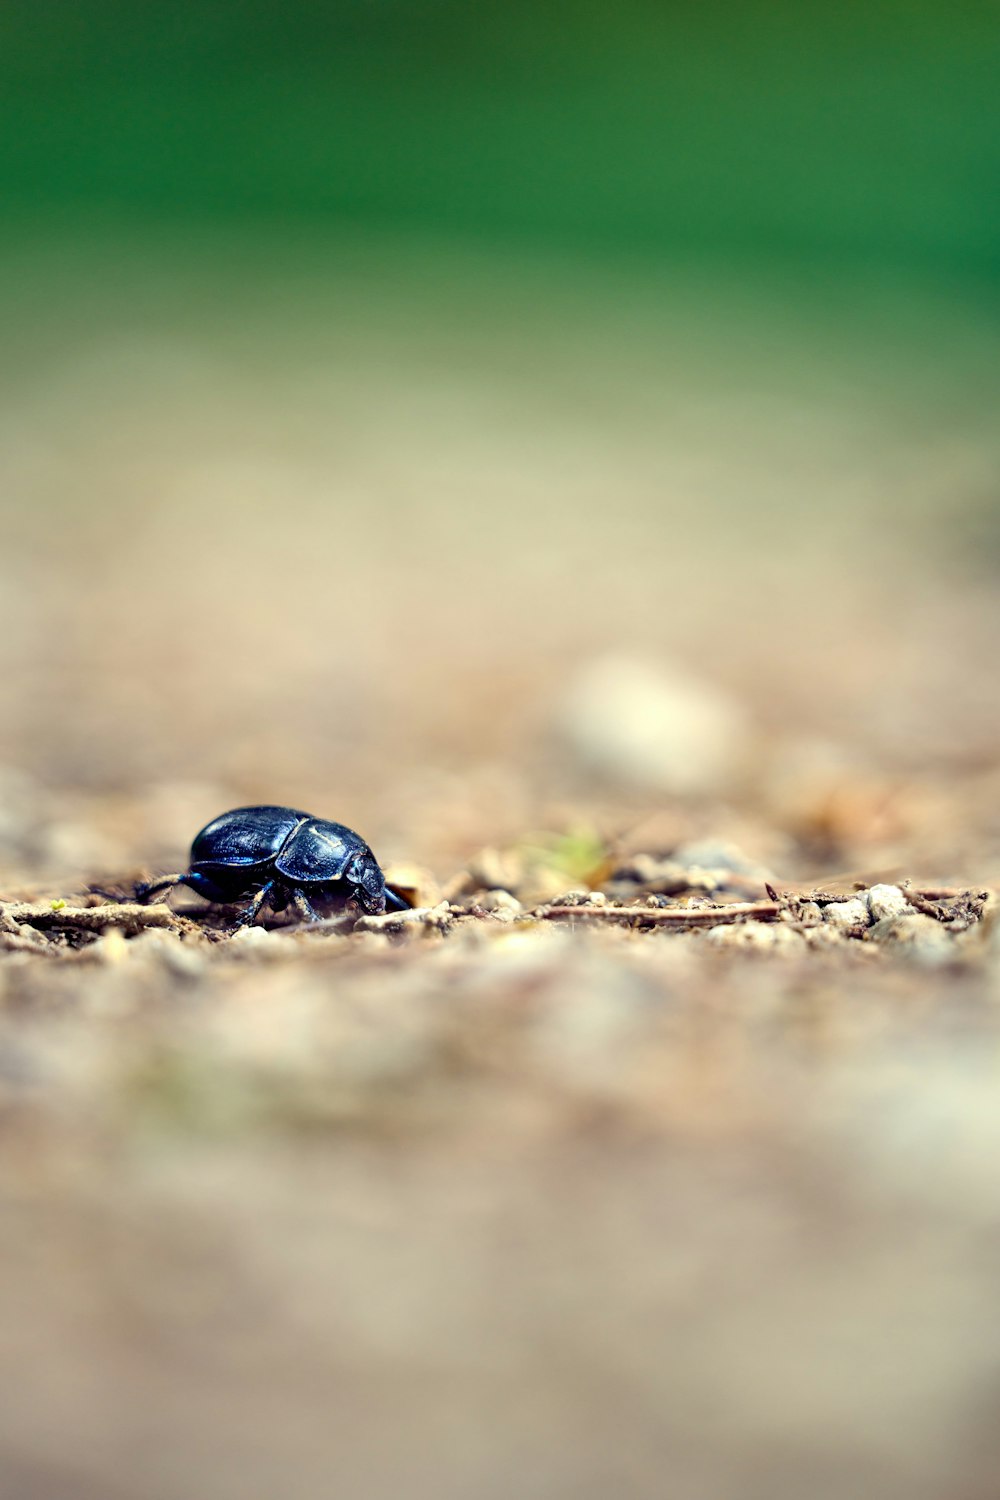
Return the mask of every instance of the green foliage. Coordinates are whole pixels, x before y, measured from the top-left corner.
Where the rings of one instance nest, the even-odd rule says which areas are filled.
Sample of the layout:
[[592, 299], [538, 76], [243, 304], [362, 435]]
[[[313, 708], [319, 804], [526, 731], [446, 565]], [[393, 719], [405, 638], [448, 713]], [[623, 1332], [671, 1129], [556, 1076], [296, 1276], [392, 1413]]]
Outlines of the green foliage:
[[139, 8], [119, 0], [84, 0], [71, 7], [15, 0], [0, 11], [0, 188], [6, 213], [296, 221], [569, 245], [590, 250], [945, 267], [982, 275], [1000, 269], [1000, 33], [995, 8], [878, 0], [864, 8], [754, 0], [746, 4], [512, 4], [471, 8], [446, 0], [319, 4], [317, 0], [195, 3]]
[[563, 875], [569, 884], [588, 886], [599, 881], [605, 869], [607, 858], [607, 848], [605, 842], [591, 826], [580, 824], [562, 833], [532, 833], [517, 845], [515, 851], [529, 873], [539, 869], [545, 869]]

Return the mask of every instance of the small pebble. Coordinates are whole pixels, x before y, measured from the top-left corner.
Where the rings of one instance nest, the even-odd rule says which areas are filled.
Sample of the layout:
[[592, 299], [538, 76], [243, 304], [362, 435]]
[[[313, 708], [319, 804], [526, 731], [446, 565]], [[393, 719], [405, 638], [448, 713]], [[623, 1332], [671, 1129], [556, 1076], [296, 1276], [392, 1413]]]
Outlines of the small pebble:
[[[814, 902], [806, 901], [798, 908], [798, 918], [803, 926], [816, 926], [823, 918], [822, 909]], [[786, 916], [791, 914], [785, 912]]]
[[861, 933], [869, 926], [870, 915], [867, 903], [860, 896], [844, 901], [831, 903], [822, 908], [823, 920], [841, 929]]
[[494, 912], [507, 911], [515, 914], [521, 912], [522, 908], [521, 902], [507, 890], [499, 888], [488, 891], [477, 901], [477, 905], [487, 911]]
[[230, 935], [225, 943], [225, 950], [241, 957], [258, 957], [276, 959], [290, 952], [290, 939], [279, 933], [273, 933], [261, 926], [247, 926]]
[[387, 912], [361, 916], [354, 925], [353, 933], [377, 933], [388, 934], [418, 927], [439, 928], [447, 926], [452, 919], [452, 908], [446, 900], [431, 908], [417, 908], [399, 912]]
[[897, 885], [877, 884], [861, 894], [861, 899], [865, 902], [873, 921], [877, 922], [890, 917], [912, 914], [913, 909], [903, 892]]
[[802, 936], [787, 925], [752, 921], [737, 923], [723, 924], [709, 929], [705, 935], [707, 941], [718, 947], [748, 949], [760, 952], [776, 952], [783, 951], [789, 953], [802, 947]]
[[571, 890], [560, 894], [553, 904], [563, 906], [577, 906], [587, 904], [591, 893], [583, 890]]
[[270, 935], [266, 929], [260, 926], [252, 925], [247, 925], [240, 928], [229, 936], [230, 944], [239, 944], [245, 946], [251, 946], [265, 944], [270, 941]]
[[953, 961], [957, 955], [955, 941], [938, 922], [931, 917], [910, 911], [909, 915], [895, 915], [882, 918], [872, 927], [868, 935], [870, 940], [881, 945], [896, 947], [918, 962], [933, 966]]
[[580, 763], [620, 784], [673, 795], [699, 794], [726, 786], [747, 755], [748, 725], [741, 705], [717, 686], [665, 662], [650, 661], [634, 654], [601, 654], [583, 665], [568, 685], [558, 712], [562, 733]]

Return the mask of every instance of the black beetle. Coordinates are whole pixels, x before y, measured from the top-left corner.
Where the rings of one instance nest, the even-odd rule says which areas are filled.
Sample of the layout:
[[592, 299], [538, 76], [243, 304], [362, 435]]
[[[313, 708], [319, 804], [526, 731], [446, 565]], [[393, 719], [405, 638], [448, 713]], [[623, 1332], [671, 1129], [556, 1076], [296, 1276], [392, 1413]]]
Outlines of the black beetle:
[[322, 919], [309, 898], [328, 904], [332, 899], [356, 901], [366, 914], [408, 909], [408, 903], [388, 887], [371, 849], [359, 835], [342, 825], [291, 808], [265, 805], [234, 809], [215, 818], [196, 835], [191, 848], [189, 871], [138, 886], [135, 897], [143, 903], [174, 885], [184, 884], [212, 902], [231, 903], [250, 896], [250, 900], [235, 927], [252, 924], [265, 903], [278, 913], [290, 905], [301, 918], [311, 921]]

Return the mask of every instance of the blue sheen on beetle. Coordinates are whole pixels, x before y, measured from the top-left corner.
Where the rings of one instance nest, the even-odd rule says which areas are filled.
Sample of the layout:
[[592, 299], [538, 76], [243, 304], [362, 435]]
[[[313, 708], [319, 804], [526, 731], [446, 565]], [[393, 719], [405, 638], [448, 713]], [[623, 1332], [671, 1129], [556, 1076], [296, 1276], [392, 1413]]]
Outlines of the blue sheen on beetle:
[[385, 884], [384, 876], [370, 848], [358, 834], [345, 826], [287, 807], [264, 805], [230, 810], [211, 821], [194, 837], [187, 873], [168, 876], [137, 888], [136, 898], [143, 902], [174, 886], [184, 884], [210, 901], [229, 904], [246, 899], [248, 903], [234, 927], [252, 924], [265, 904], [277, 913], [291, 907], [304, 921], [320, 920], [323, 915], [312, 903], [319, 901], [323, 906], [354, 900], [366, 914], [407, 909], [407, 902]]

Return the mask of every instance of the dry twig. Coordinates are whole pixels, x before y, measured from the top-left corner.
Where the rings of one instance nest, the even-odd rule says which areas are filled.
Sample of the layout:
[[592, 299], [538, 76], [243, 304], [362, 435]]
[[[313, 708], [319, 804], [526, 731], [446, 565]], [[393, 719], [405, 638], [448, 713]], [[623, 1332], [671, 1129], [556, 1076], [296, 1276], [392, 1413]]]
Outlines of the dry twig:
[[782, 905], [774, 901], [759, 901], [709, 907], [642, 907], [638, 906], [620, 907], [605, 905], [577, 905], [555, 906], [539, 910], [538, 919], [550, 920], [569, 919], [581, 917], [624, 922], [628, 924], [679, 925], [687, 924], [709, 926], [746, 920], [773, 921], [781, 915]]
[[99, 932], [108, 927], [115, 927], [130, 931], [137, 931], [145, 927], [168, 928], [180, 925], [178, 919], [170, 909], [164, 904], [145, 906], [134, 903], [113, 903], [92, 907], [69, 906], [51, 902], [0, 902], [0, 922], [4, 931], [11, 933], [10, 923], [26, 925], [32, 928], [49, 928], [72, 929]]

